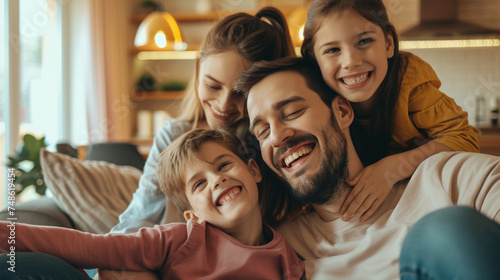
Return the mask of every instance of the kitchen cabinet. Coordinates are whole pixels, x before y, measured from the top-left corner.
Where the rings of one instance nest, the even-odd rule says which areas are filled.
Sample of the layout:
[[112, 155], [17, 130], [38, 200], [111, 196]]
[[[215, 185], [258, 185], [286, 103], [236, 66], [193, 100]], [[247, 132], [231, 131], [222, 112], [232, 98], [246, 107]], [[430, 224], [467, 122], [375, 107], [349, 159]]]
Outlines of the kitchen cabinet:
[[480, 128], [481, 132], [479, 136], [478, 135], [479, 140], [480, 148], [481, 153], [485, 153], [500, 156], [500, 126], [494, 126], [490, 127], [482, 127]]

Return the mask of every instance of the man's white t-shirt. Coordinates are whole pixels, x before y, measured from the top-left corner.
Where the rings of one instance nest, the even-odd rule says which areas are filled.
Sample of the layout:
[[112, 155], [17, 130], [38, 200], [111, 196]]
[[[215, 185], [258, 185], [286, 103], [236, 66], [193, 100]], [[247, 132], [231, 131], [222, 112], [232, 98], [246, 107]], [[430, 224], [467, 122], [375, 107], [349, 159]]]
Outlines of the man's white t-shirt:
[[474, 153], [460, 152], [442, 152], [427, 159], [419, 166], [410, 180], [396, 184], [387, 198], [371, 218], [364, 222], [359, 222], [359, 215], [346, 222], [340, 219], [325, 223], [316, 212], [308, 213], [282, 225], [278, 230], [305, 261], [306, 275], [308, 279], [400, 279], [398, 262], [402, 243], [410, 228], [421, 218], [432, 211], [453, 205], [463, 205], [472, 207], [500, 223], [500, 157]]

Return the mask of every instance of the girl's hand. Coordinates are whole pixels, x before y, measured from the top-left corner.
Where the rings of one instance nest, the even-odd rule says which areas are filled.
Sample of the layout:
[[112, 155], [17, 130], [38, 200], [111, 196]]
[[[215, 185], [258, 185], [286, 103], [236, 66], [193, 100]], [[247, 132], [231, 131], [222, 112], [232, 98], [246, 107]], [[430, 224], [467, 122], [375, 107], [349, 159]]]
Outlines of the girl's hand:
[[342, 220], [347, 221], [359, 214], [364, 214], [360, 217], [360, 221], [366, 221], [375, 212], [387, 197], [395, 183], [400, 180], [391, 172], [391, 168], [395, 170], [391, 157], [387, 157], [363, 169], [355, 178], [348, 182], [349, 186], [353, 187], [343, 204], [340, 210], [343, 215]]
[[364, 213], [360, 218], [361, 222], [367, 220], [378, 208], [387, 197], [394, 184], [400, 180], [410, 178], [421, 162], [430, 156], [438, 153], [442, 151], [452, 150], [443, 144], [431, 141], [415, 149], [386, 157], [375, 163], [363, 169], [355, 178], [348, 182], [349, 186], [353, 187], [340, 209], [343, 221], [347, 221], [356, 215]]

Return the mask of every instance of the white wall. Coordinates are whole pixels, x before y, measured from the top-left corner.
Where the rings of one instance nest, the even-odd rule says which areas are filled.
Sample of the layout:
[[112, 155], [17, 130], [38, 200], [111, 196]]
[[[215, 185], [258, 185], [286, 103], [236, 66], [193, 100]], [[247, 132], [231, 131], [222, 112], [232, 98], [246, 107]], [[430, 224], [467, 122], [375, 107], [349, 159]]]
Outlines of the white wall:
[[442, 84], [441, 90], [445, 93], [453, 98], [465, 110], [469, 113], [469, 120], [472, 124], [476, 124], [474, 117], [475, 111], [475, 96], [478, 95], [489, 97], [494, 96], [500, 100], [500, 47], [491, 47], [489, 48], [477, 48], [426, 50], [415, 50], [411, 51], [425, 60], [433, 67], [438, 76], [441, 80]]

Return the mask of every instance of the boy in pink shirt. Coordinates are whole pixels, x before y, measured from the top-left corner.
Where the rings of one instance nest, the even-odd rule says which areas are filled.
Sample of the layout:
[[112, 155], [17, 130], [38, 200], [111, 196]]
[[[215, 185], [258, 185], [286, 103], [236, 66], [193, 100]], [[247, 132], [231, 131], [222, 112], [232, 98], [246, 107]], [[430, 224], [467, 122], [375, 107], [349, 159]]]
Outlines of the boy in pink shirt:
[[19, 224], [15, 225], [15, 244], [8, 244], [7, 239], [10, 229], [4, 221], [0, 226], [0, 252], [9, 252], [13, 245], [18, 252], [26, 251], [43, 252], [56, 256], [79, 268], [102, 268], [118, 270], [157, 271], [162, 279], [300, 279], [304, 273], [303, 263], [286, 243], [281, 235], [268, 226], [263, 225], [258, 200], [258, 189], [257, 184], [262, 178], [256, 162], [245, 155], [240, 155], [241, 145], [237, 138], [225, 132], [209, 130], [195, 130], [185, 134], [173, 142], [161, 155], [157, 170], [160, 187], [181, 211], [188, 222], [159, 225], [152, 228], [142, 228], [138, 233], [125, 235], [112, 233], [101, 235], [86, 233], [70, 229]]

